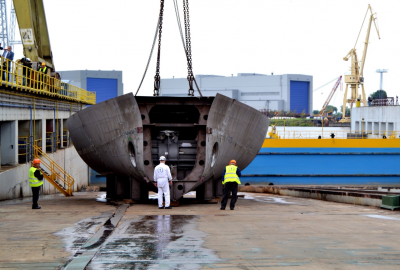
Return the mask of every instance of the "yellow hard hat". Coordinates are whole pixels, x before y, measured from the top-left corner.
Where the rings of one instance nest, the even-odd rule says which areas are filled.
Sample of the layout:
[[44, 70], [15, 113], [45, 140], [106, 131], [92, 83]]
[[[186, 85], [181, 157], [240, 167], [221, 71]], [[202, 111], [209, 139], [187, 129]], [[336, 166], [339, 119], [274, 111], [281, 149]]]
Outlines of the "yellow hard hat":
[[41, 65], [44, 66], [46, 65], [45, 62], [42, 62]]

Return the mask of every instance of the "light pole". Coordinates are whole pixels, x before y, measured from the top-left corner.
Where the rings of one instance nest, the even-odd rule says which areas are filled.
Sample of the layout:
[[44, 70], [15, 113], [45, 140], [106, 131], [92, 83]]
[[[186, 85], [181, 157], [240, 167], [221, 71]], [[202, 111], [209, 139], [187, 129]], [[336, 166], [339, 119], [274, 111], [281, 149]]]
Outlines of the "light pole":
[[388, 69], [377, 69], [376, 72], [379, 73], [380, 73], [380, 84], [379, 95], [379, 99], [380, 99], [384, 98], [382, 97], [382, 93], [383, 89], [382, 90], [383, 82], [383, 73], [387, 73], [388, 71]]

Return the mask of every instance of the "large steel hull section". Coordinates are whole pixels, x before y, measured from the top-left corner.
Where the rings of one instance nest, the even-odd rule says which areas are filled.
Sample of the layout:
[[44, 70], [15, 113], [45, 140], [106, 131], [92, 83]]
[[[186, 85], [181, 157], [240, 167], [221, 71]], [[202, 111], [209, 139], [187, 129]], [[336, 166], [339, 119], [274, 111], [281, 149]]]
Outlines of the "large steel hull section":
[[[235, 159], [240, 169], [244, 169], [255, 158], [263, 143], [268, 126], [268, 118], [256, 110], [240, 102], [218, 94], [215, 98], [135, 97], [131, 94], [126, 94], [92, 106], [71, 116], [67, 123], [71, 138], [79, 154], [88, 165], [102, 175], [108, 175], [110, 179], [116, 175], [124, 179], [115, 189], [123, 193], [123, 197], [135, 199], [143, 198], [143, 190], [157, 190], [153, 184], [153, 178], [155, 163], [152, 151], [152, 138], [154, 142], [154, 130], [165, 127], [167, 129], [180, 128], [181, 130], [192, 129], [196, 134], [197, 151], [194, 165], [190, 172], [183, 179], [175, 180], [171, 189], [172, 200], [177, 200], [186, 193], [193, 190], [202, 191], [203, 198], [208, 199], [214, 197], [217, 191], [221, 189], [221, 178], [224, 167], [228, 164], [231, 159]], [[155, 123], [151, 118], [151, 111], [156, 105], [165, 106], [195, 106], [198, 111], [198, 119], [193, 123]], [[173, 177], [176, 172], [172, 169]]]

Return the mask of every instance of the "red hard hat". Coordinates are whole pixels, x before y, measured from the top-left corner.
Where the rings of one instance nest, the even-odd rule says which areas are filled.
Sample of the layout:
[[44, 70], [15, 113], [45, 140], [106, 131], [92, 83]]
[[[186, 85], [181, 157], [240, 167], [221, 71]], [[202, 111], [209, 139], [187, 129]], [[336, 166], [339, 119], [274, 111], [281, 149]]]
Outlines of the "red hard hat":
[[236, 166], [236, 161], [235, 160], [231, 160], [229, 163], [229, 164], [234, 163]]
[[34, 159], [33, 161], [33, 165], [38, 164], [40, 164], [40, 159]]

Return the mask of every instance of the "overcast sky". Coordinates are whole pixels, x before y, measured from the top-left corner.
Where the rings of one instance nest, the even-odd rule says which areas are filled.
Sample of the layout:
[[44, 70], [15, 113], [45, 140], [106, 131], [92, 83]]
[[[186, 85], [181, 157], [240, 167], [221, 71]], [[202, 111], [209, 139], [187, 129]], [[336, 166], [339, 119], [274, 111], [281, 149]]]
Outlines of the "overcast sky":
[[[384, 88], [390, 97], [399, 95], [398, 79], [400, 58], [399, 51], [400, 1], [378, 0], [337, 0], [333, 1], [313, 0], [190, 0], [189, 4], [192, 40], [193, 68], [195, 74], [210, 74], [230, 76], [234, 74], [251, 72], [276, 75], [290, 73], [312, 75], [314, 79], [314, 89], [349, 71], [350, 63], [341, 60], [354, 45], [369, 3], [377, 14], [381, 40], [378, 39], [376, 30], [372, 28], [364, 74], [367, 94], [377, 90], [379, 86], [379, 76], [375, 69], [390, 69], [384, 76]], [[123, 70], [124, 93], [135, 92], [141, 80], [151, 48], [159, 12], [159, 0], [116, 0], [111, 2], [103, 0], [44, 0], [46, 14], [55, 66], [58, 71], [71, 70]], [[172, 0], [166, 0], [165, 5], [161, 60], [161, 78], [187, 77], [186, 62], [176, 21]], [[152, 95], [156, 58], [156, 49], [147, 75], [139, 95]], [[321, 108], [333, 85], [332, 83], [320, 91], [314, 92], [314, 109]], [[365, 24], [357, 46], [358, 58], [361, 59], [366, 32]], [[332, 103], [336, 106], [342, 105], [343, 93], [339, 91], [335, 96]], [[16, 57], [22, 57], [22, 46], [15, 46]], [[182, 0], [178, 0], [180, 10], [182, 14]]]

